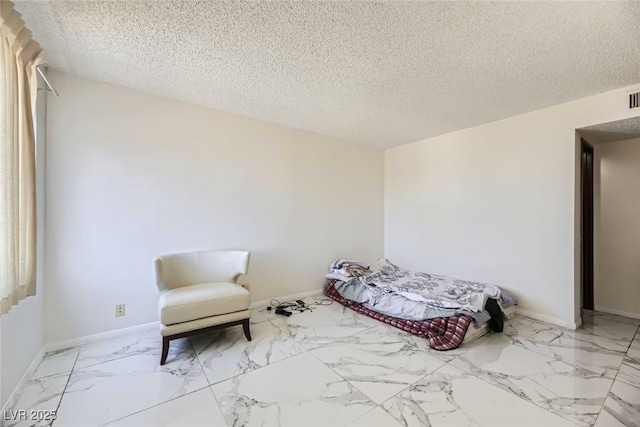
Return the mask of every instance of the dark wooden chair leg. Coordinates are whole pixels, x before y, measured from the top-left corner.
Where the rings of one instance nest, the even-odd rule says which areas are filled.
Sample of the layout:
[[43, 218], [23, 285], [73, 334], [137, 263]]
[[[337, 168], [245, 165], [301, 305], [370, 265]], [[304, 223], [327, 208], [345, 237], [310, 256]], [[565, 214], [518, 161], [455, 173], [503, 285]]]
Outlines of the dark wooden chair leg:
[[163, 336], [163, 343], [161, 360], [160, 365], [165, 365], [166, 361], [168, 355], [170, 339], [167, 337]]
[[250, 328], [249, 330], [250, 323], [249, 319], [245, 319], [243, 322], [243, 327], [244, 333], [248, 341], [251, 341], [252, 339], [250, 333]]

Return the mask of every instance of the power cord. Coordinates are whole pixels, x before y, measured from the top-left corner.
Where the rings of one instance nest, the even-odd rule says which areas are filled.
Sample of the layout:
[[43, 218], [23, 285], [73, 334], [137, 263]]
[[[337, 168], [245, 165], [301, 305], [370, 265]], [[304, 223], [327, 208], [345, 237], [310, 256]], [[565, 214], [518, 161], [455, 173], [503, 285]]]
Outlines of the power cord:
[[294, 302], [281, 302], [276, 299], [270, 299], [270, 305], [266, 310], [274, 310], [276, 314], [284, 315], [284, 316], [288, 317], [292, 315], [294, 311], [297, 312], [313, 311], [312, 306], [330, 305], [334, 302], [330, 299], [326, 298], [322, 298], [322, 299], [314, 301], [313, 303], [307, 304], [301, 300], [297, 300]]
[[332, 299], [326, 298], [322, 298], [319, 300], [317, 300], [310, 304], [308, 304], [309, 308], [311, 306], [318, 306], [329, 305], [333, 304], [334, 301]]

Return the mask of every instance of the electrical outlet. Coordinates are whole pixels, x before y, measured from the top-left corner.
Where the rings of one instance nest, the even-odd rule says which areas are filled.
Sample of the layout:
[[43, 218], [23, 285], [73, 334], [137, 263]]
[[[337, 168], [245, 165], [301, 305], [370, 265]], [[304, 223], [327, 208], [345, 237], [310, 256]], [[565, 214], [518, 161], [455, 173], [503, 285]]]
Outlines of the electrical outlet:
[[116, 315], [115, 313], [116, 317], [120, 317], [125, 316], [125, 304], [120, 304], [116, 305], [116, 311], [115, 309]]

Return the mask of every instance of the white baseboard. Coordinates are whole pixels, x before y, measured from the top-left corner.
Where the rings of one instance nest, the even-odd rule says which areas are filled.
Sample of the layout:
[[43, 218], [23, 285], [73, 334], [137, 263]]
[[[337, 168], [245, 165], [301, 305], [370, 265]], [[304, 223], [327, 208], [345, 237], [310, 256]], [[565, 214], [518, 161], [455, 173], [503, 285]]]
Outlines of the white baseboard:
[[[149, 323], [125, 328], [124, 328], [86, 336], [64, 340], [46, 344], [44, 348], [45, 352], [56, 351], [64, 349], [123, 336], [155, 329], [159, 329], [159, 321]], [[275, 298], [281, 302], [295, 300], [322, 293], [323, 288], [319, 288], [314, 290]], [[270, 304], [270, 299], [252, 302], [250, 308], [255, 308], [265, 306]]]
[[295, 294], [284, 296], [258, 301], [252, 302], [250, 306], [252, 308], [257, 308], [270, 305], [271, 299], [276, 299], [281, 302], [286, 302], [293, 301], [307, 297], [315, 295], [322, 294], [323, 292], [323, 288], [318, 288], [318, 289], [310, 291]]
[[640, 319], [640, 313], [636, 313], [605, 307], [599, 306], [595, 306], [594, 308], [596, 312], [601, 312], [605, 313], [618, 315], [622, 316], [636, 319]]
[[576, 329], [581, 325], [581, 320], [577, 321], [568, 321], [564, 319], [535, 312], [531, 311], [525, 309], [517, 308], [516, 313], [538, 320], [554, 324], [563, 327], [572, 329]]
[[[110, 331], [101, 333], [49, 343], [44, 346], [44, 352], [56, 351], [64, 349], [123, 336], [155, 329], [159, 329], [159, 321], [149, 323]], [[275, 298], [281, 302], [295, 300], [322, 293], [323, 288], [319, 288], [314, 290]], [[270, 299], [252, 302], [250, 308], [255, 308], [265, 306], [270, 304]]]
[[575, 322], [575, 327], [572, 327], [572, 329], [578, 329], [581, 325], [582, 327], [583, 320], [581, 314], [576, 320], [575, 318], [574, 324]]
[[7, 413], [10, 409], [13, 409], [21, 396], [24, 389], [26, 385], [33, 375], [40, 364], [45, 354], [45, 350], [43, 346], [31, 362], [29, 366], [16, 386], [3, 407], [1, 412], [2, 416]]
[[101, 333], [49, 343], [45, 345], [45, 352], [55, 351], [78, 346], [90, 343], [116, 338], [130, 334], [143, 332], [155, 329], [159, 330], [159, 322], [152, 322], [150, 323], [124, 328], [108, 331]]

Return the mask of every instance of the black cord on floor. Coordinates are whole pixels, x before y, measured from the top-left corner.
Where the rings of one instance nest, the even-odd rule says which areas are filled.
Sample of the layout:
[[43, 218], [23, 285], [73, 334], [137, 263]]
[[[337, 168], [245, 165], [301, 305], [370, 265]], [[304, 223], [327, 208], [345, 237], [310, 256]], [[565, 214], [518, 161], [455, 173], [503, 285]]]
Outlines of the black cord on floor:
[[327, 305], [331, 305], [333, 302], [333, 300], [328, 298], [322, 298], [322, 299], [314, 301], [313, 303], [309, 304], [308, 305], [308, 306], [312, 306], [316, 305], [318, 306]]
[[320, 299], [308, 304], [301, 300], [282, 302], [276, 299], [271, 299], [270, 302], [271, 307], [267, 308], [274, 310], [278, 314], [288, 316], [292, 314], [292, 312], [298, 312], [313, 311], [312, 306], [331, 305], [333, 302], [333, 300], [326, 298], [322, 298]]

